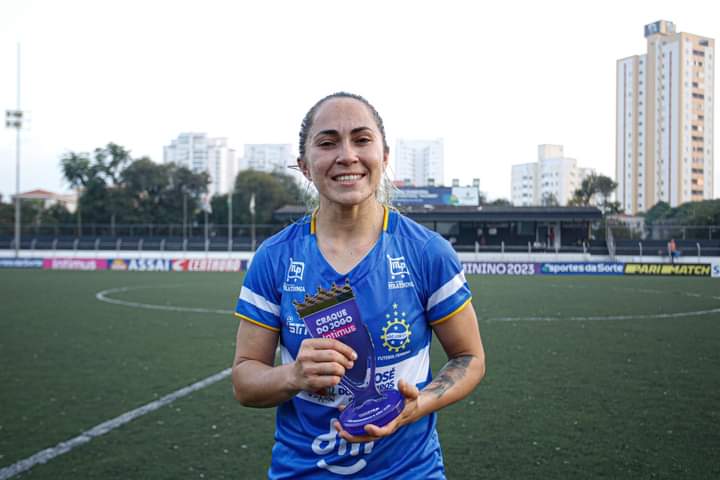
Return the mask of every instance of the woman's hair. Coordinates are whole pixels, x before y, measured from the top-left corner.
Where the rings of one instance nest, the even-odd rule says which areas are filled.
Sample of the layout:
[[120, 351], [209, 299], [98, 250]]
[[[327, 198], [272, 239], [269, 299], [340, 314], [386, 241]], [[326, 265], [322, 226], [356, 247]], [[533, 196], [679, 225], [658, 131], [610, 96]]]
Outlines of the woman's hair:
[[[305, 160], [305, 147], [309, 132], [313, 124], [315, 115], [320, 106], [327, 101], [336, 98], [348, 98], [357, 100], [364, 104], [371, 113], [381, 134], [384, 152], [388, 154], [389, 150], [386, 137], [383, 120], [377, 111], [370, 102], [360, 95], [342, 91], [328, 95], [316, 102], [306, 114], [302, 122], [299, 134], [299, 159]], [[395, 187], [389, 179], [386, 173], [384, 174], [376, 192], [376, 196], [379, 201], [384, 204], [389, 204], [392, 191]]]
[[383, 121], [376, 109], [363, 97], [359, 95], [346, 92], [337, 92], [323, 98], [314, 104], [304, 117], [301, 126], [299, 134], [299, 157], [304, 160], [305, 154], [305, 145], [307, 141], [308, 134], [313, 124], [315, 115], [320, 106], [327, 101], [336, 98], [348, 98], [357, 100], [361, 102], [368, 108], [372, 115], [382, 136], [384, 150], [387, 154], [389, 150], [386, 139]]

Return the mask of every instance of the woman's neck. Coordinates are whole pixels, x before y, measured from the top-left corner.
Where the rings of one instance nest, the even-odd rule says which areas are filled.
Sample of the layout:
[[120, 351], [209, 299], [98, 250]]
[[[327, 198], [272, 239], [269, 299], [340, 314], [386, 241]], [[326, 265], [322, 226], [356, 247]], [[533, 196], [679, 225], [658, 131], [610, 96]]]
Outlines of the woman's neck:
[[370, 202], [346, 208], [337, 205], [329, 206], [322, 203], [315, 216], [317, 242], [322, 254], [338, 273], [346, 274], [362, 261], [378, 240], [382, 231], [385, 210], [377, 200], [372, 198]]
[[322, 202], [316, 214], [316, 230], [324, 237], [338, 239], [363, 238], [372, 237], [375, 241], [381, 232], [384, 215], [384, 207], [374, 198], [371, 198], [359, 205], [347, 206]]

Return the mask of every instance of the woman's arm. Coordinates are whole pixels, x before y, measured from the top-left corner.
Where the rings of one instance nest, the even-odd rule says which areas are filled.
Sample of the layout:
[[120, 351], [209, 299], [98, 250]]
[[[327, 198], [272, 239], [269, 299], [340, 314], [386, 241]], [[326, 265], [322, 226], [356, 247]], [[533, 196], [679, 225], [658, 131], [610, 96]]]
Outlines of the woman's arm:
[[422, 417], [440, 409], [467, 396], [485, 375], [485, 356], [475, 312], [470, 302], [465, 308], [449, 319], [433, 327], [448, 357], [448, 361], [436, 376], [422, 391], [402, 380], [399, 383], [398, 388], [405, 397], [405, 408], [397, 418], [383, 427], [372, 425], [366, 426], [367, 436], [356, 437], [343, 430], [338, 421], [335, 426], [342, 437], [351, 442], [370, 441], [389, 435], [402, 426], [416, 421]]
[[316, 391], [337, 385], [347, 369], [351, 369], [356, 356], [351, 348], [334, 339], [306, 339], [302, 343], [295, 361], [287, 365], [274, 366], [274, 359], [279, 333], [242, 320], [238, 329], [235, 356], [232, 369], [233, 388], [236, 399], [245, 406], [260, 407], [273, 407], [285, 402], [302, 390]]
[[483, 378], [485, 374], [485, 355], [479, 331], [478, 321], [473, 307], [470, 302], [463, 310], [453, 317], [433, 328], [448, 357], [448, 361], [433, 380], [423, 390], [420, 394], [432, 397], [428, 403], [433, 407], [432, 412], [467, 396]]

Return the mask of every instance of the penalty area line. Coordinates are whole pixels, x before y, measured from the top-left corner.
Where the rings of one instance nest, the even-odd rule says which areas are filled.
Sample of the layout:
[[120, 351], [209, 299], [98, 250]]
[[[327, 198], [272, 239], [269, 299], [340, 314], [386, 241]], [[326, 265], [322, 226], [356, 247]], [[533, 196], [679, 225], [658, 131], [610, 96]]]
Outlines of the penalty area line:
[[27, 458], [19, 461], [7, 467], [0, 469], [0, 480], [5, 480], [31, 469], [36, 465], [46, 463], [54, 458], [66, 453], [79, 446], [89, 442], [94, 438], [101, 436], [148, 413], [152, 412], [179, 399], [228, 377], [231, 373], [231, 367], [220, 372], [169, 394], [159, 399], [146, 404], [112, 419], [99, 424], [75, 437], [60, 443], [53, 447], [42, 450]]

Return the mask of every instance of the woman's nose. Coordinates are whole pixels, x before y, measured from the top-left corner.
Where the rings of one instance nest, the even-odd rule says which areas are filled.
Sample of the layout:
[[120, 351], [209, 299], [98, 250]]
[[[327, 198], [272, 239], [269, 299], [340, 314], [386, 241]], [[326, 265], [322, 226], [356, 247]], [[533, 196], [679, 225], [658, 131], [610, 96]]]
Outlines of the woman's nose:
[[338, 153], [338, 157], [336, 161], [339, 163], [351, 163], [357, 161], [357, 153], [351, 141], [344, 141], [341, 143], [340, 150]]

